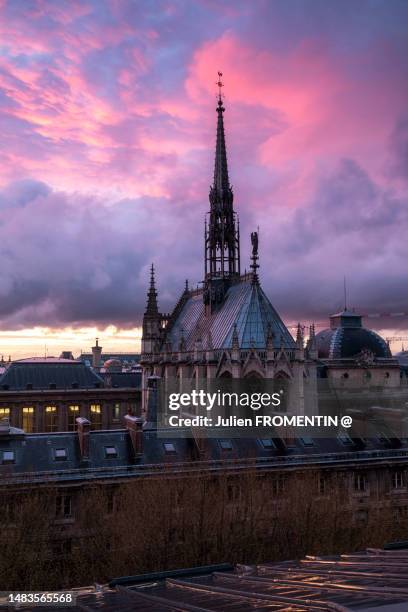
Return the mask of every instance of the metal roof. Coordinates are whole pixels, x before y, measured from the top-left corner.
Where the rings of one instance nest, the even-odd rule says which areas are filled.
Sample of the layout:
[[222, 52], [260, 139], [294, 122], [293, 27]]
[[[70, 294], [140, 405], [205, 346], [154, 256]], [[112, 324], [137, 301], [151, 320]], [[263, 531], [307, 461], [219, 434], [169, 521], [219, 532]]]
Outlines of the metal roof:
[[405, 612], [408, 608], [408, 550], [367, 549], [366, 551], [329, 557], [307, 557], [298, 561], [287, 561], [254, 565], [238, 565], [232, 570], [228, 565], [158, 573], [115, 580], [106, 585], [75, 589], [77, 605], [72, 610], [103, 610], [119, 612], [134, 610], [149, 612], [215, 612], [219, 611], [248, 612], [252, 610], [284, 612], [351, 612], [355, 611], [376, 612]]
[[240, 348], [248, 348], [252, 347], [261, 349], [266, 347], [266, 342], [269, 326], [272, 334], [274, 346], [291, 349], [295, 348], [294, 340], [276, 311], [258, 283], [253, 283], [245, 277], [229, 288], [221, 307], [209, 316], [205, 316], [205, 310], [201, 291], [192, 292], [167, 334], [166, 341], [171, 343], [173, 351], [177, 351], [182, 337], [187, 351], [193, 351], [197, 340], [201, 340], [203, 349], [209, 348], [209, 340], [211, 335], [213, 349], [231, 348], [233, 330], [236, 325]]

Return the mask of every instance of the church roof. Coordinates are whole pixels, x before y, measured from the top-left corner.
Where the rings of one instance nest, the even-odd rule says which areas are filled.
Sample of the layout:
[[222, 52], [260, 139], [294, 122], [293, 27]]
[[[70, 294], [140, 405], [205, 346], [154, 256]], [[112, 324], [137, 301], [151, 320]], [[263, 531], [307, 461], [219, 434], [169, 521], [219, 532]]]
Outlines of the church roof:
[[171, 324], [166, 341], [171, 343], [173, 351], [178, 350], [182, 337], [186, 351], [193, 351], [197, 341], [201, 340], [203, 349], [208, 349], [211, 342], [214, 349], [231, 348], [233, 331], [236, 326], [240, 348], [248, 348], [252, 347], [261, 349], [266, 347], [268, 329], [271, 329], [273, 346], [291, 349], [296, 347], [293, 339], [283, 322], [258, 283], [253, 283], [251, 278], [246, 277], [230, 287], [220, 307], [210, 315], [205, 316], [205, 308], [201, 291], [191, 292], [175, 321]]

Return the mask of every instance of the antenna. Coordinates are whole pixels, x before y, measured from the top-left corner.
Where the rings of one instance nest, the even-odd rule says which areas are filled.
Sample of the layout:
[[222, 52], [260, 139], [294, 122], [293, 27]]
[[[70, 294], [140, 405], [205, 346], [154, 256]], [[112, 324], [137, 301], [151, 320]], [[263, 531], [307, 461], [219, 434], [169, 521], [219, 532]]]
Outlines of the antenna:
[[346, 280], [346, 276], [344, 276], [344, 310], [347, 310], [347, 291]]

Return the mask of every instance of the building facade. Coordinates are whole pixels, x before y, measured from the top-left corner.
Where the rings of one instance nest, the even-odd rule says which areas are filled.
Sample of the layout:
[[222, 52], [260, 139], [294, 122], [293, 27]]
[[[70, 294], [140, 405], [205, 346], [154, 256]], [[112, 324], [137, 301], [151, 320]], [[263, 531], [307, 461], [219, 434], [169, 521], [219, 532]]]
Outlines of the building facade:
[[75, 431], [77, 417], [89, 419], [92, 429], [114, 429], [123, 427], [123, 419], [126, 414], [140, 414], [141, 406], [141, 373], [108, 372], [99, 374], [80, 361], [57, 358], [32, 358], [13, 362], [9, 364], [0, 378], [0, 418], [7, 418], [12, 426], [23, 429], [27, 433], [40, 432]]

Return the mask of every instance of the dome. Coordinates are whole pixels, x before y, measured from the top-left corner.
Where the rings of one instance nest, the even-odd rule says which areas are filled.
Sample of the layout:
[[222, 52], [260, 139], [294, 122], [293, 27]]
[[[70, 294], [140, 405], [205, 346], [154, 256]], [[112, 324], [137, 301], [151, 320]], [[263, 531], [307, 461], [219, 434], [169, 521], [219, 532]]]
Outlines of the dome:
[[105, 370], [112, 372], [121, 372], [122, 370], [122, 363], [119, 359], [111, 358], [113, 359], [108, 359], [105, 363], [104, 361], [104, 366]]
[[365, 359], [382, 358], [391, 359], [392, 355], [388, 346], [384, 339], [377, 333], [362, 326], [362, 316], [355, 313], [345, 310], [330, 317], [330, 328], [319, 332], [316, 336], [316, 342], [319, 357], [323, 359], [352, 359], [363, 355]]

